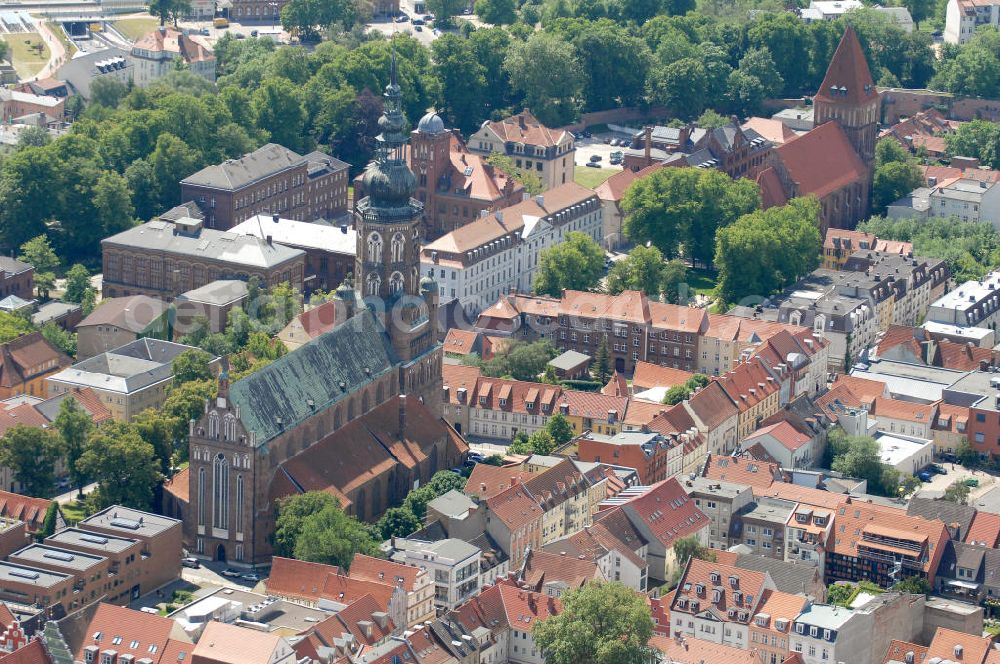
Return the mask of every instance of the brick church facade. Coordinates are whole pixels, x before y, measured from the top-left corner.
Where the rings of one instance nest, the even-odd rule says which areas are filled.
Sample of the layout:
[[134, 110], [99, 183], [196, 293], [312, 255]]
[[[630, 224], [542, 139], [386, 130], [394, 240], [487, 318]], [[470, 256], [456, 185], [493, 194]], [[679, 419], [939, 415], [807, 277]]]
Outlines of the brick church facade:
[[831, 61], [822, 84], [814, 98], [815, 129], [778, 147], [772, 154], [770, 165], [758, 178], [765, 205], [780, 205], [789, 198], [812, 195], [818, 199], [821, 206], [820, 218], [821, 234], [829, 228], [852, 229], [871, 213], [871, 192], [880, 98], [856, 33], [848, 26]]
[[417, 181], [405, 162], [407, 138], [393, 62], [393, 77], [387, 88], [376, 157], [364, 174], [366, 197], [358, 202], [355, 213], [358, 241], [354, 288], [343, 286], [336, 292], [337, 323], [333, 329], [249, 376], [230, 384], [227, 372], [220, 375], [218, 396], [206, 404], [204, 415], [190, 424], [189, 502], [184, 521], [186, 543], [201, 556], [240, 565], [266, 564], [270, 559], [276, 500], [312, 490], [334, 494], [347, 512], [364, 520], [376, 520], [387, 508], [400, 503], [408, 491], [427, 482], [435, 471], [460, 464], [468, 448], [462, 438], [441, 419], [441, 347], [437, 340], [437, 284], [418, 274], [423, 205], [413, 197]]

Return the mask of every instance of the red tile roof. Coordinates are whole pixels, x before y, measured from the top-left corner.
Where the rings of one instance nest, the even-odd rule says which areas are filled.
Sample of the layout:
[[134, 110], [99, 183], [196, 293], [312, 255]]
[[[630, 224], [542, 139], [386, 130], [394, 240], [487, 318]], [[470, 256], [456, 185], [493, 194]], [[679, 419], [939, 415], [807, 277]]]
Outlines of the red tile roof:
[[485, 500], [488, 511], [512, 532], [516, 531], [534, 521], [541, 522], [543, 514], [542, 510], [534, 496], [520, 482]]
[[650, 641], [649, 645], [665, 655], [671, 664], [706, 664], [710, 663], [743, 664], [759, 664], [760, 656], [755, 649], [747, 650], [694, 638], [686, 638], [682, 640], [661, 636], [654, 636]]
[[[160, 662], [175, 624], [171, 619], [105, 603], [100, 603], [95, 612], [85, 633], [85, 637], [75, 655], [75, 660], [85, 661], [84, 651], [87, 646], [96, 646], [101, 650], [112, 648], [120, 654], [131, 654], [137, 659], [149, 656], [156, 664]], [[149, 651], [155, 645], [154, 652]]]
[[605, 579], [596, 563], [583, 556], [574, 557], [538, 550], [532, 550], [527, 557], [522, 574], [523, 579], [533, 590], [542, 591], [543, 584], [558, 583], [564, 584], [566, 588], [573, 589], [578, 588], [591, 581]]
[[562, 140], [566, 132], [560, 129], [550, 129], [540, 123], [527, 109], [520, 113], [506, 118], [502, 120], [489, 122], [487, 126], [503, 140], [507, 142], [543, 147], [554, 147]]
[[401, 586], [407, 592], [414, 591], [417, 579], [421, 572], [420, 568], [356, 553], [351, 563], [349, 575], [354, 578]]
[[53, 661], [48, 652], [39, 638], [35, 638], [24, 647], [10, 653], [3, 653], [0, 657], [0, 664], [52, 664]]
[[48, 427], [49, 421], [31, 404], [25, 403], [21, 403], [17, 405], [0, 412], [0, 436], [19, 425], [32, 428], [43, 427]]
[[48, 508], [52, 501], [47, 499], [29, 497], [14, 493], [0, 490], [0, 516], [17, 519], [25, 522], [30, 530], [36, 530], [40, 529]]
[[[856, 105], [868, 102], [878, 96], [862, 47], [854, 30], [848, 25], [829, 65], [823, 82], [815, 96], [815, 100], [838, 105]], [[834, 94], [833, 90], [836, 85], [838, 92]]]
[[[772, 584], [766, 572], [754, 571], [702, 560], [692, 557], [679, 582], [670, 609], [671, 614], [684, 614], [697, 615], [707, 610], [722, 621], [749, 624], [761, 601], [764, 590]], [[735, 610], [735, 615], [729, 615], [729, 609]]]
[[829, 228], [824, 238], [824, 248], [829, 249], [841, 248], [857, 250], [862, 249], [868, 249], [899, 254], [912, 253], [912, 243], [899, 241], [883, 240], [871, 233], [844, 229]]
[[962, 664], [983, 664], [992, 648], [992, 638], [964, 633], [939, 626], [927, 650], [927, 658], [939, 657], [943, 659], [954, 659], [956, 655], [954, 649], [956, 645], [962, 646]]
[[443, 343], [444, 352], [449, 353], [455, 353], [464, 355], [472, 352], [476, 347], [480, 334], [474, 331], [451, 328], [448, 332]]
[[608, 421], [610, 411], [615, 411], [616, 419], [620, 419], [625, 413], [628, 401], [628, 397], [606, 395], [596, 392], [588, 392], [572, 390], [567, 390], [562, 393], [562, 397], [559, 401], [560, 408], [565, 406], [570, 416]]
[[826, 122], [796, 139], [776, 148], [775, 153], [781, 160], [789, 177], [797, 186], [797, 196], [815, 195], [820, 199], [866, 177], [867, 170], [838, 122]]
[[768, 167], [759, 172], [756, 178], [756, 182], [760, 191], [761, 201], [761, 207], [764, 209], [783, 206], [787, 203], [788, 197], [781, 182], [780, 178], [773, 167]]
[[741, 126], [743, 130], [751, 129], [755, 131], [766, 139], [777, 145], [783, 144], [783, 143], [793, 139], [797, 136], [795, 132], [783, 122], [774, 119], [761, 117], [750, 117]]
[[811, 438], [795, 429], [788, 421], [782, 421], [775, 424], [762, 428], [751, 434], [744, 439], [744, 444], [748, 443], [752, 444], [764, 436], [770, 436], [779, 442], [782, 446], [791, 451], [798, 449], [809, 442]]
[[335, 640], [341, 639], [348, 632], [359, 642], [365, 645], [372, 646], [386, 639], [392, 632], [395, 626], [389, 617], [385, 615], [382, 624], [372, 616], [376, 613], [385, 612], [371, 594], [365, 594], [347, 607], [312, 627], [309, 632], [317, 635], [327, 647], [332, 647]]
[[9, 388], [16, 388], [29, 379], [64, 368], [72, 364], [72, 360], [42, 336], [41, 332], [32, 332], [21, 336], [0, 346], [0, 387]]
[[250, 629], [216, 621], [209, 621], [192, 652], [191, 664], [267, 664], [273, 660], [275, 651], [282, 647], [282, 637], [273, 633], [264, 633]]
[[559, 600], [540, 593], [522, 589], [505, 582], [501, 582], [487, 588], [477, 596], [454, 610], [458, 621], [469, 631], [482, 627], [494, 633], [513, 628], [523, 631], [530, 631], [536, 623], [560, 612], [562, 608]]
[[156, 53], [163, 52], [172, 53], [183, 59], [187, 63], [215, 60], [212, 49], [190, 37], [186, 33], [170, 28], [160, 28], [151, 31], [139, 38], [134, 45], [135, 48]]
[[874, 402], [873, 414], [877, 417], [882, 417], [890, 419], [901, 420], [921, 424], [930, 424], [934, 414], [934, 406], [930, 404], [921, 404], [888, 398], [877, 397]]
[[324, 333], [329, 331], [335, 327], [337, 323], [336, 307], [337, 303], [334, 301], [329, 301], [298, 315], [298, 320], [307, 336], [311, 339], [315, 338]]
[[670, 549], [676, 540], [694, 534], [708, 526], [708, 519], [688, 496], [676, 478], [669, 478], [650, 487], [646, 492], [629, 500], [621, 505], [621, 509], [632, 519], [642, 522], [645, 530], [659, 541], [665, 549]]
[[738, 364], [729, 371], [716, 379], [741, 413], [758, 406], [780, 390], [780, 384], [765, 367], [759, 358], [754, 357], [745, 362]]
[[982, 511], [977, 511], [970, 526], [969, 527], [965, 536], [964, 541], [968, 543], [976, 543], [991, 548], [998, 548], [1000, 545], [1000, 515]]
[[190, 474], [190, 468], [186, 467], [177, 473], [170, 479], [164, 483], [164, 491], [172, 495], [174, 499], [183, 503], [189, 502]]
[[605, 386], [601, 390], [601, 394], [608, 396], [628, 397], [630, 393], [628, 382], [624, 375], [620, 372], [616, 371]]
[[719, 382], [713, 381], [692, 395], [687, 403], [691, 410], [706, 427], [710, 431], [720, 426], [729, 419], [737, 416], [738, 410]]
[[715, 455], [709, 454], [706, 459], [702, 475], [707, 478], [735, 483], [757, 488], [766, 489], [775, 484], [780, 484], [780, 468], [775, 464], [770, 464], [740, 457]]
[[[468, 405], [470, 399], [474, 396], [476, 383], [481, 374], [479, 367], [442, 363], [442, 378], [443, 386], [449, 387], [448, 400], [451, 404], [460, 405]], [[461, 387], [466, 389], [466, 399], [463, 403], [458, 400], [458, 391]]]
[[324, 580], [321, 596], [326, 599], [345, 605], [349, 605], [367, 595], [373, 597], [377, 603], [379, 611], [387, 612], [396, 587], [389, 584], [352, 578], [343, 574], [328, 574]]
[[595, 193], [604, 201], [620, 202], [628, 189], [634, 181], [642, 178], [660, 169], [665, 167], [663, 163], [657, 162], [638, 171], [633, 171], [629, 169], [625, 169], [616, 173], [594, 189]]
[[339, 574], [339, 567], [275, 556], [274, 555], [269, 577], [264, 581], [268, 593], [276, 596], [296, 598], [315, 601], [320, 598], [325, 580], [329, 574]]
[[928, 647], [896, 639], [892, 639], [884, 657], [882, 664], [905, 664], [907, 653], [914, 653], [913, 664], [925, 664], [927, 657], [927, 651]]
[[650, 424], [660, 413], [672, 408], [661, 403], [639, 399], [633, 397], [629, 401], [625, 416], [623, 419], [624, 425], [642, 427]]
[[890, 397], [885, 382], [841, 374], [833, 384], [833, 388], [839, 385], [844, 385], [864, 403], [874, 403], [875, 399], [879, 397]]
[[656, 387], [670, 387], [684, 383], [694, 375], [693, 373], [677, 369], [666, 367], [643, 361], [636, 362], [632, 383], [634, 391], [640, 391]]
[[524, 482], [531, 478], [533, 474], [516, 466], [508, 467], [500, 467], [482, 463], [478, 463], [474, 466], [466, 485], [464, 492], [468, 495], [475, 495], [483, 501], [507, 490], [516, 482]]

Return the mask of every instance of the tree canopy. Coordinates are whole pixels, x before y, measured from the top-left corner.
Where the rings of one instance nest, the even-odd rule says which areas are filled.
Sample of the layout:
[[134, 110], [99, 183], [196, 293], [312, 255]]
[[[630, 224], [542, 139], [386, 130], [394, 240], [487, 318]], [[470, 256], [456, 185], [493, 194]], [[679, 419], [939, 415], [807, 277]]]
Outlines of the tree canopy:
[[308, 492], [283, 499], [278, 502], [274, 538], [275, 554], [300, 560], [335, 565], [347, 570], [356, 552], [380, 558], [379, 543], [373, 538], [368, 528], [356, 519], [345, 514], [336, 498], [324, 492]]
[[567, 592], [561, 597], [562, 611], [537, 623], [532, 630], [533, 637], [549, 664], [643, 664], [649, 660], [653, 652], [647, 644], [652, 636], [653, 625], [649, 607], [643, 595], [618, 582], [595, 582]]
[[568, 233], [562, 242], [540, 252], [533, 285], [535, 293], [559, 297], [563, 289], [578, 290], [587, 290], [597, 285], [603, 273], [605, 258], [602, 248], [586, 234], [579, 231], [573, 231]]
[[735, 303], [749, 297], [764, 298], [818, 267], [822, 242], [818, 229], [819, 203], [813, 197], [793, 199], [784, 206], [771, 208], [746, 215], [718, 232], [716, 242], [716, 261], [719, 271], [717, 294], [723, 302]]

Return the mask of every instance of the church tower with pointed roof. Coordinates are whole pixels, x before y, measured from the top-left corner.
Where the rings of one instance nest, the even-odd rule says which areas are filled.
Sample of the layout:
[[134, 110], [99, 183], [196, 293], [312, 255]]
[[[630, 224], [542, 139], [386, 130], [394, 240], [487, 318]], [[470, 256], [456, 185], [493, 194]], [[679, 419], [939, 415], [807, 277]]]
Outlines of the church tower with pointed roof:
[[367, 167], [363, 176], [363, 188], [367, 195], [357, 202], [355, 214], [357, 241], [354, 290], [375, 312], [390, 339], [395, 354], [401, 361], [400, 393], [417, 395], [437, 413], [441, 384], [440, 363], [441, 347], [438, 341], [437, 324], [438, 293], [436, 281], [428, 277], [421, 278], [419, 267], [425, 204], [415, 198], [417, 179], [408, 165], [409, 138], [406, 118], [402, 108], [402, 94], [397, 78], [396, 56], [393, 50], [389, 82], [384, 91], [384, 111], [379, 120], [380, 133], [376, 139], [375, 158]]
[[843, 129], [858, 155], [869, 168], [873, 168], [880, 106], [880, 96], [874, 83], [860, 43], [853, 28], [847, 27], [829, 66], [822, 84], [814, 98], [814, 122], [817, 127], [829, 121], [836, 121]]

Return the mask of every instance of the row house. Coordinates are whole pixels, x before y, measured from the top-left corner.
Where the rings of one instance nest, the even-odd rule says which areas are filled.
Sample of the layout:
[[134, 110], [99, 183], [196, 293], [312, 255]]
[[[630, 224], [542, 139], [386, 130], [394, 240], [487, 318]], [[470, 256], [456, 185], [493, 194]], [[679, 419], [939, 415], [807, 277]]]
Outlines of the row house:
[[751, 489], [746, 485], [700, 477], [684, 479], [683, 488], [694, 501], [696, 506], [710, 519], [709, 548], [725, 550], [738, 542], [729, 538], [739, 514], [752, 507], [753, 497]]
[[691, 556], [675, 591], [670, 608], [670, 635], [680, 635], [748, 650], [750, 640], [750, 626], [763, 601], [765, 591], [778, 591], [768, 572], [758, 572], [698, 559]]
[[485, 518], [486, 532], [505, 549], [510, 558], [510, 567], [515, 570], [522, 564], [527, 550], [541, 548], [545, 523], [545, 513], [539, 502], [521, 481], [517, 480], [509, 488], [492, 497], [481, 502], [485, 507]]
[[898, 325], [915, 325], [925, 317], [932, 302], [936, 301], [944, 292], [951, 274], [946, 262], [942, 259], [915, 257], [912, 253], [904, 254], [868, 250], [856, 252], [846, 263], [845, 269], [879, 278], [889, 278], [894, 294], [893, 316], [892, 323]]
[[682, 404], [698, 429], [706, 439], [707, 452], [715, 454], [727, 454], [733, 451], [736, 445], [740, 411], [719, 382], [713, 381], [698, 391]]
[[[871, 250], [901, 254], [911, 254], [913, 249], [912, 243], [899, 241], [883, 240], [871, 233], [843, 229], [829, 228], [824, 237], [822, 267], [829, 269], [842, 269], [850, 257], [860, 250]], [[933, 109], [925, 113], [939, 113]], [[918, 112], [917, 117], [925, 114]], [[885, 131], [892, 132], [893, 128]]]
[[734, 520], [731, 536], [733, 543], [738, 543], [749, 549], [753, 555], [777, 561], [786, 561], [785, 536], [789, 517], [794, 511], [796, 504], [791, 501], [773, 497], [762, 496], [757, 498], [749, 508], [739, 512]]
[[581, 434], [589, 431], [600, 435], [613, 436], [620, 432], [629, 401], [627, 396], [606, 395], [602, 393], [564, 390], [559, 406], [559, 412], [567, 418], [575, 434]]
[[965, 327], [995, 328], [1000, 319], [1000, 271], [992, 271], [981, 279], [968, 281], [952, 289], [948, 294], [935, 298], [928, 307], [926, 321]]
[[639, 592], [647, 592], [649, 565], [646, 560], [649, 544], [632, 528], [627, 519], [619, 515], [620, 518], [607, 518], [566, 538], [548, 544], [543, 550], [549, 553], [590, 561], [596, 564], [605, 578], [610, 581], [617, 581]]
[[606, 495], [607, 489], [605, 482], [606, 478], [599, 469], [594, 469], [587, 473], [582, 472], [572, 460], [565, 459], [546, 471], [524, 481], [524, 488], [533, 495], [543, 510], [542, 527], [542, 546], [576, 532], [590, 525], [592, 518], [591, 505], [596, 503]]
[[470, 409], [468, 435], [478, 438], [508, 442], [518, 433], [530, 434], [545, 427], [548, 420], [557, 410], [563, 394], [562, 388], [556, 385], [483, 377], [477, 380], [472, 396], [458, 394], [459, 404], [472, 400], [468, 405]]
[[444, 235], [424, 246], [421, 252], [421, 272], [437, 280], [440, 289], [441, 305], [455, 302], [470, 319], [513, 288], [530, 293], [542, 252], [562, 242], [570, 232], [582, 232], [596, 242], [600, 242], [603, 223], [603, 211], [600, 201], [592, 190], [571, 182], [491, 213], [482, 209], [479, 218]]
[[679, 475], [682, 471], [684, 446], [693, 434], [689, 431], [680, 435], [662, 434], [655, 432], [625, 432], [610, 436], [598, 434], [588, 431], [578, 437], [573, 441], [577, 448], [577, 458], [582, 461], [614, 464], [635, 469], [642, 484], [650, 484]]
[[781, 392], [780, 403], [783, 407], [802, 394], [813, 397], [826, 388], [830, 343], [806, 328], [802, 328], [796, 332], [784, 329], [769, 337], [754, 349], [753, 355], [762, 359], [771, 370], [778, 373], [781, 380]]
[[409, 627], [432, 620], [435, 616], [435, 606], [434, 602], [435, 586], [431, 574], [425, 569], [356, 553], [350, 564], [350, 574], [354, 578], [385, 584], [390, 584], [402, 588], [406, 594], [406, 625]]
[[708, 376], [718, 376], [728, 371], [739, 362], [741, 358], [780, 331], [787, 330], [794, 334], [804, 330], [805, 328], [757, 318], [745, 318], [730, 315], [708, 313], [708, 326], [699, 337], [699, 354], [698, 371]]
[[741, 440], [757, 429], [761, 422], [779, 410], [780, 406], [780, 384], [778, 380], [759, 358], [751, 358], [717, 379], [717, 383], [721, 386], [738, 410], [736, 433], [737, 439]]
[[649, 564], [649, 574], [651, 578], [664, 581], [677, 569], [678, 563], [673, 547], [678, 539], [693, 537], [703, 546], [708, 545], [709, 520], [688, 496], [679, 482], [674, 477], [650, 486], [632, 487], [624, 490], [620, 494], [601, 503], [600, 510], [595, 516], [595, 522], [604, 522], [608, 519], [626, 519], [630, 525], [648, 545], [646, 559]]

